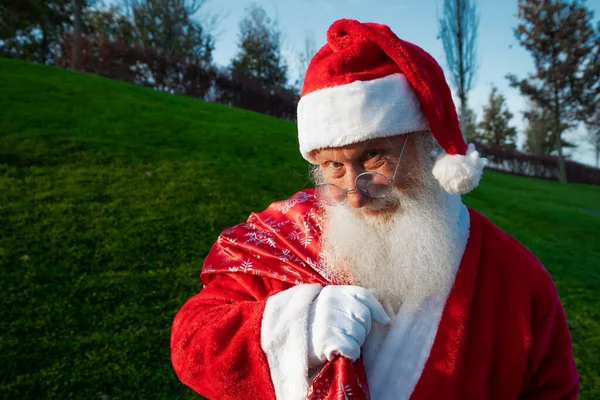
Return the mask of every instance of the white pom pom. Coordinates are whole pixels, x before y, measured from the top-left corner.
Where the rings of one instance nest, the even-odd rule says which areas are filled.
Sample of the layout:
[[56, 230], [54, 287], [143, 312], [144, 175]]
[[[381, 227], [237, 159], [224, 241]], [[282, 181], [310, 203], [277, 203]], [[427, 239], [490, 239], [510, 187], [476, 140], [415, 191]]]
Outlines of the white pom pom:
[[487, 164], [487, 159], [480, 157], [473, 144], [469, 144], [466, 155], [449, 155], [444, 152], [438, 156], [432, 172], [435, 177], [445, 191], [451, 194], [464, 194], [469, 192], [477, 186], [480, 180], [484, 166]]

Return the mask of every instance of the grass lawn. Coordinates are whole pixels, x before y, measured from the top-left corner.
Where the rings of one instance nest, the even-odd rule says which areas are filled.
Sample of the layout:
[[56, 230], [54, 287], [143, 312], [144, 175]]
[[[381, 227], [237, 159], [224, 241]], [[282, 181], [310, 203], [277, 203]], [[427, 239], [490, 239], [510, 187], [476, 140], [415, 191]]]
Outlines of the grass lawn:
[[[262, 210], [272, 201], [283, 198], [308, 185], [307, 166], [298, 153], [295, 127], [292, 123], [249, 112], [162, 93], [109, 80], [14, 61], [0, 60], [0, 321], [0, 399], [195, 399], [199, 397], [177, 381], [169, 359], [169, 336], [172, 317], [185, 300], [200, 289], [199, 275], [203, 259], [220, 231], [245, 219], [250, 211]], [[600, 399], [600, 187], [569, 185], [509, 176], [487, 171], [481, 186], [464, 200], [527, 245], [551, 271], [565, 305], [582, 382], [582, 399]]]

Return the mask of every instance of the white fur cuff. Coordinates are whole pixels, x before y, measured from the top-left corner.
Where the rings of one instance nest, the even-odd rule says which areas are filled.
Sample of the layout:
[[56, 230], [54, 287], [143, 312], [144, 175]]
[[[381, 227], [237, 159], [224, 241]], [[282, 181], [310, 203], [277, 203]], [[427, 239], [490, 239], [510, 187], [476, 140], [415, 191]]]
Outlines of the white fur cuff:
[[304, 400], [309, 387], [307, 335], [308, 335], [308, 314], [311, 305], [322, 289], [322, 285], [314, 284], [302, 284], [278, 293], [268, 298], [265, 309], [261, 329], [261, 346], [267, 357], [277, 400]]

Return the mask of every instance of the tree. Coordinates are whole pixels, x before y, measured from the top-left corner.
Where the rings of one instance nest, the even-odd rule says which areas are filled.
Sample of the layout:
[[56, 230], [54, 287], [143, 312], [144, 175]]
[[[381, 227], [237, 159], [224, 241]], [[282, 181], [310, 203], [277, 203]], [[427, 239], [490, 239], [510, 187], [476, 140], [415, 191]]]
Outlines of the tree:
[[527, 124], [524, 132], [526, 137], [524, 148], [526, 152], [536, 155], [549, 155], [554, 147], [554, 143], [552, 140], [552, 120], [546, 111], [530, 100], [529, 110], [523, 112], [523, 115]]
[[284, 87], [287, 82], [287, 66], [281, 54], [281, 33], [276, 22], [272, 21], [262, 7], [253, 2], [246, 10], [247, 15], [242, 19], [239, 25], [238, 45], [239, 49], [238, 53], [231, 62], [231, 70], [255, 79], [263, 84]]
[[110, 8], [89, 10], [83, 14], [83, 31], [86, 36], [94, 36], [106, 39], [113, 42], [121, 42], [129, 44], [134, 44], [136, 40], [135, 28], [131, 19], [122, 13], [119, 8], [113, 5]]
[[[556, 143], [555, 135], [556, 131], [553, 129], [554, 123], [550, 111], [544, 109], [534, 102], [530, 100], [529, 108], [522, 113], [527, 123], [525, 131], [526, 140], [524, 146], [524, 151], [537, 155], [557, 155], [555, 143]], [[567, 141], [561, 137], [561, 148], [576, 148], [574, 144]]]
[[476, 44], [479, 22], [475, 0], [444, 0], [443, 7], [443, 16], [439, 21], [439, 33], [438, 38], [442, 39], [446, 59], [446, 63], [449, 70], [450, 82], [457, 94], [460, 102], [459, 109], [459, 118], [463, 132], [468, 121], [468, 93], [472, 88], [477, 66], [476, 61]]
[[74, 17], [73, 15], [74, 24], [73, 43], [71, 68], [76, 71], [79, 69], [80, 48], [80, 44], [82, 31], [82, 0], [73, 0]]
[[478, 137], [479, 133], [477, 118], [474, 110], [470, 108], [466, 108], [466, 109], [463, 113], [461, 125], [461, 129], [464, 137], [472, 140]]
[[[56, 55], [55, 50], [56, 44], [62, 34], [73, 30], [74, 0], [5, 0], [0, 6], [0, 56], [22, 59], [47, 64], [53, 64]], [[80, 0], [83, 11], [94, 4], [94, 0]]]
[[0, 3], [0, 40], [5, 40], [14, 37], [17, 32], [21, 30], [25, 30], [30, 24], [30, 20], [40, 20], [41, 6], [40, 8], [41, 2], [30, 0], [6, 0]]
[[127, 13], [131, 19], [135, 29], [135, 44], [145, 47], [155, 48], [166, 54], [180, 55], [203, 61], [209, 65], [212, 61], [212, 53], [214, 49], [214, 37], [204, 29], [196, 17], [198, 12], [204, 4], [206, 0], [126, 0], [125, 7]]
[[515, 127], [508, 126], [513, 115], [506, 106], [505, 97], [497, 91], [499, 90], [493, 85], [489, 97], [488, 104], [483, 107], [483, 118], [479, 125], [480, 130], [479, 137], [487, 146], [497, 147], [516, 148], [515, 140], [517, 132]]
[[590, 119], [586, 123], [589, 144], [592, 146], [595, 156], [596, 164], [596, 168], [600, 168], [600, 110], [597, 109], [595, 115]]
[[307, 30], [305, 33], [304, 46], [301, 52], [297, 56], [298, 74], [298, 78], [296, 82], [295, 81], [295, 86], [301, 91], [303, 85], [306, 72], [309, 64], [312, 58], [317, 52], [315, 41], [314, 32]]
[[530, 52], [534, 60], [535, 71], [525, 79], [519, 79], [514, 75], [507, 75], [511, 85], [520, 89], [521, 93], [537, 104], [552, 119], [552, 136], [554, 140], [554, 149], [558, 157], [559, 178], [562, 183], [567, 181], [566, 171], [564, 162], [562, 134], [576, 125], [586, 107], [585, 100], [590, 98], [589, 92], [597, 83], [597, 75], [594, 71], [600, 68], [598, 64], [597, 35], [592, 25], [593, 13], [577, 0], [570, 2], [563, 0], [518, 0], [518, 16], [522, 22], [515, 28], [515, 36], [522, 46]]

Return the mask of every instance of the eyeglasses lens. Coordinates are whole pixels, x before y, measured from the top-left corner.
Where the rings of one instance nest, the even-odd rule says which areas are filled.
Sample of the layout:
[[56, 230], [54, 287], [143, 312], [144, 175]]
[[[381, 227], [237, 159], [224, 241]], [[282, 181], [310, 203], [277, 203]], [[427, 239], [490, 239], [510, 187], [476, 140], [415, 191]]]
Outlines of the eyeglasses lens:
[[335, 185], [329, 184], [322, 184], [315, 187], [315, 191], [314, 194], [317, 199], [323, 203], [327, 204], [332, 206], [339, 205], [345, 202], [346, 196], [345, 191]]
[[364, 194], [370, 197], [375, 198], [382, 198], [386, 196], [391, 192], [392, 188], [391, 182], [388, 178], [381, 174], [372, 172], [368, 172], [362, 174], [357, 177], [356, 182], [356, 188], [360, 190]]

